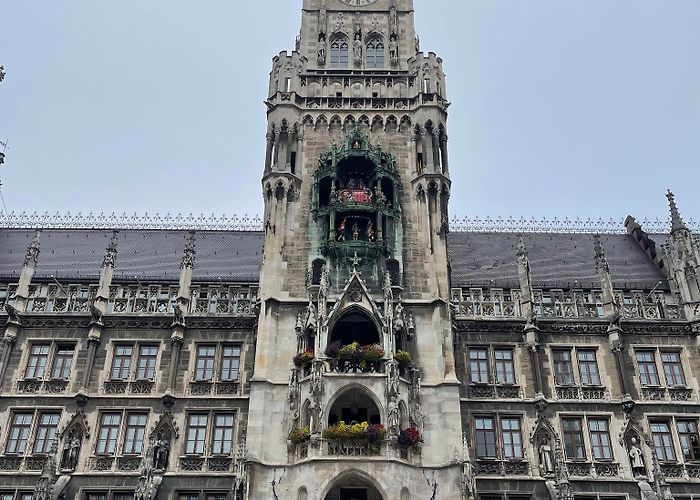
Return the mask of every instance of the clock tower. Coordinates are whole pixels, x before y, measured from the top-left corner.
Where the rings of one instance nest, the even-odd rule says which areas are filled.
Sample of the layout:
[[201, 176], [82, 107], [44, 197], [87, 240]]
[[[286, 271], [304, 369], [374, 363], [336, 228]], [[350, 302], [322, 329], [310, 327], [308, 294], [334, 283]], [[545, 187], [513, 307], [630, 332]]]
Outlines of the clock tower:
[[264, 202], [265, 243], [260, 285], [261, 304], [247, 428], [248, 496], [255, 499], [398, 500], [433, 497], [439, 487], [440, 498], [462, 497], [464, 455], [458, 381], [456, 377], [451, 326], [446, 242], [450, 183], [447, 144], [447, 100], [442, 61], [436, 54], [422, 52], [415, 32], [413, 0], [303, 0], [301, 32], [293, 52], [280, 52], [273, 60], [267, 104], [267, 146], [262, 182]]

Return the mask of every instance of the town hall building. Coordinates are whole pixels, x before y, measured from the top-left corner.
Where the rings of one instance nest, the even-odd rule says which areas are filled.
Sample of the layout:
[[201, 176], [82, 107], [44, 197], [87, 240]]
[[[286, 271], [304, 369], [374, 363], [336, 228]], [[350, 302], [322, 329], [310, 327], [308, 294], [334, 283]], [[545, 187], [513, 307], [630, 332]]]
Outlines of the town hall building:
[[451, 169], [448, 151], [448, 93], [441, 57], [422, 50], [415, 30], [413, 0], [303, 0], [301, 31], [294, 50], [274, 56], [268, 94], [265, 162], [261, 167], [264, 213], [258, 221], [11, 216], [0, 224], [0, 321], [4, 328], [0, 353], [0, 500], [171, 500], [700, 500], [700, 239], [682, 217], [672, 193], [667, 193], [671, 215], [669, 227], [648, 227], [631, 217], [618, 227], [493, 224], [479, 228], [450, 223]]

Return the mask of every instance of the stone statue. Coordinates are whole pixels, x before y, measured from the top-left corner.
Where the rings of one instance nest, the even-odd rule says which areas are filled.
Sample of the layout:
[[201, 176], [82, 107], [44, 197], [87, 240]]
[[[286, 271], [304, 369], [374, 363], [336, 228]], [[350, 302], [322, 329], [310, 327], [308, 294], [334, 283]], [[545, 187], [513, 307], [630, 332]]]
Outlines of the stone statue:
[[173, 309], [173, 325], [178, 325], [182, 326], [185, 325], [185, 322], [183, 313], [181, 308], [178, 302], [174, 300]]
[[315, 400], [315, 401], [320, 402], [323, 392], [323, 377], [324, 365], [321, 360], [314, 361], [312, 366], [311, 381], [311, 386], [310, 388], [311, 394]]
[[399, 53], [399, 49], [398, 42], [395, 35], [392, 35], [390, 39], [389, 47], [390, 60], [393, 66], [398, 62]]
[[326, 60], [326, 55], [327, 45], [325, 37], [323, 34], [320, 34], [318, 44], [317, 55], [318, 63], [321, 65], [325, 64]]
[[554, 460], [553, 451], [551, 445], [546, 437], [542, 437], [540, 441], [540, 445], [538, 449], [539, 459], [539, 468], [543, 476], [553, 475], [555, 472]]
[[400, 417], [398, 405], [396, 401], [396, 396], [390, 396], [387, 409], [388, 421], [388, 429], [391, 434], [398, 434], [400, 425]]
[[64, 443], [61, 461], [61, 469], [66, 470], [75, 471], [78, 464], [82, 440], [79, 434], [70, 433]]
[[315, 307], [311, 299], [307, 307], [306, 318], [306, 326], [305, 324], [306, 331], [315, 332], [317, 329], [318, 324], [317, 321], [317, 316]]
[[309, 406], [310, 420], [310, 430], [312, 434], [320, 434], [322, 429], [321, 428], [321, 407], [320, 403], [316, 402], [312, 402]]
[[462, 498], [465, 500], [475, 500], [475, 495], [477, 490], [476, 485], [476, 479], [475, 468], [472, 462], [469, 450], [469, 446], [466, 434], [463, 434], [463, 446], [462, 469], [462, 478], [461, 482], [462, 486]]
[[395, 361], [390, 361], [386, 363], [387, 377], [387, 393], [391, 398], [399, 394], [399, 376], [398, 363]]
[[404, 314], [404, 310], [400, 298], [395, 308], [394, 319], [394, 331], [397, 333], [401, 332], [405, 329]]
[[357, 66], [362, 65], [363, 55], [363, 44], [361, 38], [361, 34], [356, 34], [353, 43], [353, 47], [354, 61]]
[[628, 454], [630, 461], [631, 466], [634, 477], [646, 476], [647, 472], [646, 467], [644, 463], [643, 453], [641, 449], [637, 446], [637, 440], [635, 437], [631, 437], [630, 444]]
[[154, 445], [153, 456], [153, 466], [155, 470], [163, 471], [167, 470], [170, 448], [170, 442], [161, 435], [159, 437], [156, 441]]

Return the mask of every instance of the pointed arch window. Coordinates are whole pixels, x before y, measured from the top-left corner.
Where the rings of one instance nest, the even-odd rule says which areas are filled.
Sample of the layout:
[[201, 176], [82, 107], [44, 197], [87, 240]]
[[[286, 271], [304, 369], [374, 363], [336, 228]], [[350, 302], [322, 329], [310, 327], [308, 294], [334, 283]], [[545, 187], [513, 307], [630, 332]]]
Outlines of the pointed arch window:
[[374, 37], [367, 42], [366, 53], [366, 68], [384, 68], [385, 52], [385, 48], [382, 40], [378, 37]]
[[330, 46], [330, 53], [331, 67], [336, 68], [344, 68], [348, 66], [349, 56], [349, 48], [347, 40], [345, 37], [340, 36], [333, 39]]

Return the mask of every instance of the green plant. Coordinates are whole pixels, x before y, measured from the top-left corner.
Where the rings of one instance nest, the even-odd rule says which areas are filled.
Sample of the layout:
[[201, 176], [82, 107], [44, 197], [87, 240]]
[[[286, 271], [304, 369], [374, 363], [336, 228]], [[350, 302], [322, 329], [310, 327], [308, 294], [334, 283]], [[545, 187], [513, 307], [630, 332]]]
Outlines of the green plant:
[[289, 440], [295, 445], [301, 444], [310, 440], [310, 430], [308, 426], [303, 428], [296, 428], [291, 431], [289, 436]]
[[400, 350], [394, 355], [394, 359], [399, 363], [399, 365], [402, 369], [406, 368], [412, 365], [412, 360], [411, 355], [406, 351]]

